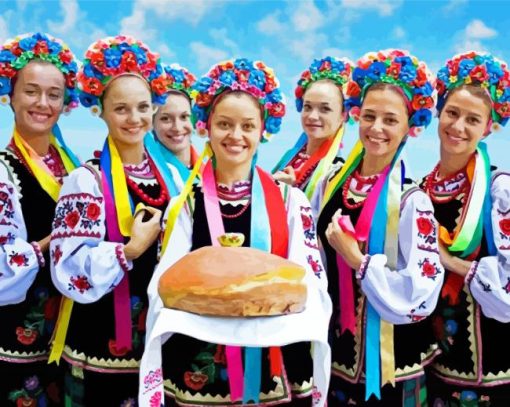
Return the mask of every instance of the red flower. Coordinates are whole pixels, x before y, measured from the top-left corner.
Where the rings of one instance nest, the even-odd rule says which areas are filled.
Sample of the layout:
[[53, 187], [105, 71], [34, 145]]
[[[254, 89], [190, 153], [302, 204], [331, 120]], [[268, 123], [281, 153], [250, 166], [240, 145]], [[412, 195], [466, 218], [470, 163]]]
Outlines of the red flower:
[[320, 67], [319, 70], [320, 71], [331, 70], [331, 63], [328, 61], [323, 61], [323, 62]]
[[506, 101], [507, 102], [500, 103], [496, 103], [495, 102], [494, 107], [496, 111], [500, 116], [504, 118], [506, 117], [510, 117], [510, 102]]
[[76, 77], [76, 76], [75, 72], [69, 72], [69, 73], [65, 75], [66, 87], [73, 88], [75, 87]]
[[86, 55], [86, 57], [89, 57], [91, 65], [98, 69], [101, 73], [104, 66], [104, 56], [102, 52], [94, 52], [89, 55]]
[[354, 81], [350, 81], [347, 86], [347, 90], [346, 92], [347, 96], [352, 97], [357, 97], [360, 95], [361, 91], [361, 90], [358, 84]]
[[266, 75], [266, 82], [264, 90], [267, 93], [271, 93], [276, 87], [276, 83], [273, 77], [271, 76]]
[[437, 272], [436, 267], [427, 260], [429, 259], [426, 259], [423, 263], [421, 267], [422, 269], [422, 276], [428, 277], [432, 277], [436, 276]]
[[103, 85], [97, 78], [93, 77], [88, 77], [90, 78], [85, 78], [81, 80], [84, 92], [97, 96], [101, 95], [103, 91], [104, 87]]
[[11, 265], [15, 265], [19, 267], [24, 266], [28, 264], [28, 260], [26, 256], [24, 254], [16, 253], [16, 252], [10, 255], [9, 264]]
[[109, 350], [109, 351], [113, 356], [120, 357], [124, 356], [128, 353], [128, 349], [126, 348], [117, 349], [116, 341], [114, 339], [110, 339], [108, 344]]
[[480, 82], [483, 82], [489, 79], [489, 76], [487, 72], [485, 67], [483, 65], [479, 65], [477, 66], [471, 70], [470, 75], [471, 78]]
[[51, 297], [45, 302], [44, 307], [44, 319], [48, 321], [52, 321], [56, 319], [59, 309], [60, 305], [61, 297], [57, 296], [55, 297]]
[[501, 230], [505, 235], [510, 236], [510, 219], [502, 219], [501, 221], [500, 219], [499, 225]]
[[452, 59], [454, 60], [450, 60], [447, 62], [447, 66], [450, 72], [450, 75], [454, 75], [453, 76], [457, 75], [459, 64], [459, 59]]
[[393, 62], [389, 67], [387, 73], [395, 79], [398, 79], [400, 74], [401, 66], [401, 64]]
[[0, 76], [4, 76], [10, 78], [14, 77], [16, 74], [16, 70], [15, 70], [10, 66], [6, 63], [0, 63]]
[[426, 236], [430, 235], [434, 229], [434, 227], [432, 223], [429, 219], [424, 217], [421, 217], [416, 220], [419, 233]]
[[196, 104], [200, 107], [205, 107], [209, 106], [212, 102], [213, 98], [213, 96], [207, 93], [199, 93], [196, 100]]
[[161, 95], [165, 93], [167, 91], [167, 87], [168, 85], [167, 81], [164, 77], [160, 77], [151, 81], [151, 88], [157, 95]]
[[216, 353], [215, 354], [213, 358], [214, 362], [214, 363], [226, 365], [226, 359], [225, 355], [224, 346], [220, 345], [217, 345]]
[[33, 329], [28, 328], [18, 327], [16, 330], [17, 340], [24, 345], [30, 345], [35, 342], [38, 336], [38, 331]]
[[101, 211], [100, 207], [97, 204], [93, 203], [89, 203], [88, 208], [87, 206], [86, 214], [87, 218], [88, 218], [93, 221], [97, 220], [99, 218]]
[[59, 58], [63, 63], [68, 64], [72, 61], [72, 55], [70, 51], [68, 50], [63, 50], [58, 54]]
[[427, 78], [425, 69], [417, 69], [416, 76], [415, 80], [414, 81], [415, 86], [420, 87], [424, 86], [427, 81]]
[[295, 96], [297, 99], [302, 98], [302, 97], [304, 93], [304, 91], [302, 87], [301, 86], [297, 86], [299, 87], [296, 87], [295, 92]]
[[74, 229], [80, 219], [80, 215], [78, 211], [77, 212], [76, 210], [69, 213], [65, 216], [64, 220], [67, 226], [68, 226], [72, 229]]
[[412, 105], [413, 109], [417, 110], [422, 109], [427, 109], [433, 107], [434, 103], [433, 99], [429, 96], [426, 96], [417, 94], [413, 97], [412, 101]]
[[19, 57], [23, 52], [23, 50], [19, 47], [19, 43], [15, 43], [10, 49], [10, 52], [16, 56]]
[[443, 95], [446, 90], [446, 88], [444, 82], [440, 80], [437, 80], [436, 84], [436, 88], [439, 95]]
[[16, 399], [16, 407], [35, 407], [37, 406], [37, 402], [35, 399], [23, 396]]
[[184, 373], [184, 381], [187, 386], [192, 389], [197, 391], [203, 388], [205, 384], [206, 384], [208, 380], [208, 376], [200, 372], [192, 372], [188, 371]]
[[244, 83], [248, 82], [249, 75], [250, 75], [249, 71], [243, 70], [239, 70], [237, 73], [238, 80], [240, 83]]
[[47, 44], [46, 42], [38, 41], [35, 46], [33, 50], [34, 54], [37, 55], [43, 54], [47, 54], [49, 53], [48, 49]]
[[304, 214], [301, 214], [301, 217], [303, 225], [304, 230], [309, 230], [311, 227], [312, 229], [312, 221], [311, 217]]
[[311, 79], [311, 75], [310, 70], [309, 72], [308, 70], [304, 72], [301, 77], [303, 79], [306, 81], [310, 80]]
[[72, 284], [73, 287], [79, 290], [82, 294], [86, 291], [93, 287], [91, 285], [88, 281], [88, 280], [87, 276], [82, 275], [77, 277], [72, 276], [70, 280]]
[[269, 115], [273, 117], [283, 117], [285, 114], [285, 105], [279, 102], [280, 103], [272, 103], [269, 108]]

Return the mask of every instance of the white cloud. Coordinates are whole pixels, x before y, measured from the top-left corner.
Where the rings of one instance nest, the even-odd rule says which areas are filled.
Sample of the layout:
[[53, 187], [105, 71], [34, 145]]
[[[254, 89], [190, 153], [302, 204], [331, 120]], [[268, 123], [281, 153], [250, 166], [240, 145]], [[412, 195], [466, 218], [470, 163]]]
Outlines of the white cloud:
[[201, 42], [192, 42], [190, 45], [191, 50], [195, 55], [195, 59], [200, 69], [204, 70], [209, 69], [212, 65], [224, 60], [228, 59], [228, 54], [224, 50], [217, 48], [211, 47]]
[[49, 20], [47, 23], [49, 29], [51, 33], [62, 34], [66, 34], [74, 29], [79, 15], [79, 8], [77, 0], [60, 0], [61, 14], [63, 14], [63, 21], [53, 21]]
[[9, 38], [9, 34], [8, 27], [6, 20], [1, 16], [0, 17], [0, 44], [2, 44]]
[[454, 12], [459, 10], [460, 7], [466, 4], [467, 4], [468, 0], [450, 0], [442, 9], [443, 12], [448, 13]]
[[319, 57], [331, 56], [341, 58], [347, 58], [354, 62], [355, 61], [355, 57], [354, 57], [352, 52], [348, 50], [339, 49], [339, 48], [338, 48], [331, 47], [323, 49], [320, 53]]
[[156, 34], [156, 30], [152, 28], [148, 28], [146, 25], [146, 14], [144, 10], [136, 6], [135, 7], [132, 14], [126, 17], [121, 20], [120, 29], [120, 33], [133, 36], [138, 39], [143, 41], [147, 41], [153, 38]]
[[261, 20], [257, 22], [256, 26], [259, 32], [269, 35], [272, 35], [280, 33], [283, 31], [285, 26], [280, 20], [281, 11], [276, 11], [276, 12], [268, 15]]
[[341, 0], [340, 6], [346, 9], [352, 9], [360, 11], [365, 11], [374, 10], [378, 12], [382, 16], [389, 16], [393, 14], [394, 10], [398, 8], [402, 4], [402, 0]]
[[165, 44], [162, 44], [157, 47], [156, 46], [156, 51], [159, 53], [162, 58], [166, 58], [166, 59], [175, 57], [175, 53]]
[[309, 1], [298, 2], [299, 5], [291, 17], [291, 21], [296, 31], [301, 32], [308, 31], [312, 31], [322, 26], [324, 21], [324, 17], [318, 8], [314, 4], [313, 0], [307, 0]]
[[239, 56], [239, 48], [236, 42], [231, 39], [232, 36], [229, 36], [226, 28], [214, 29], [214, 28], [209, 31], [210, 36], [215, 42], [215, 44], [220, 45], [230, 51], [231, 56]]
[[302, 59], [306, 63], [310, 63], [313, 58], [317, 56], [317, 51], [321, 48], [327, 44], [327, 35], [320, 33], [308, 33], [307, 35], [298, 37], [293, 39], [290, 39], [288, 44], [289, 50], [293, 55], [298, 57]]
[[460, 43], [455, 44], [454, 49], [456, 53], [462, 53], [470, 51], [473, 51], [488, 52], [487, 48], [483, 45], [481, 41], [467, 38], [465, 38], [464, 41], [458, 42]]
[[484, 22], [478, 19], [475, 19], [470, 22], [466, 28], [466, 35], [468, 38], [479, 39], [483, 39], [492, 38], [497, 36], [497, 31], [493, 29], [486, 26]]
[[222, 1], [200, 0], [135, 0], [134, 10], [152, 11], [158, 16], [167, 20], [180, 20], [188, 22], [195, 26], [199, 23], [208, 12], [213, 8], [220, 5]]
[[392, 33], [393, 37], [396, 39], [401, 39], [405, 38], [406, 34], [405, 30], [400, 26], [396, 26], [398, 27], [395, 27]]

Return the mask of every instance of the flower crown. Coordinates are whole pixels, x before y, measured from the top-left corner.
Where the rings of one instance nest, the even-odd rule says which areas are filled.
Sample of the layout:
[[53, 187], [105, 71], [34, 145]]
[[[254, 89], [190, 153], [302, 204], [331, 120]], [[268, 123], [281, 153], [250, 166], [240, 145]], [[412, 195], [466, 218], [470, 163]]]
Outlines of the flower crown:
[[420, 61], [406, 51], [390, 49], [375, 53], [371, 52], [364, 55], [357, 63], [357, 67], [353, 69], [352, 79], [347, 85], [346, 93], [347, 97], [346, 104], [353, 114], [358, 112], [367, 89], [372, 85], [380, 82], [395, 85], [401, 89], [408, 100], [410, 130], [409, 135], [414, 136], [430, 124], [435, 103], [434, 79], [424, 62]]
[[101, 39], [90, 45], [85, 55], [85, 59], [77, 76], [80, 102], [86, 107], [90, 108], [93, 114], [99, 114], [102, 108], [101, 99], [106, 87], [110, 81], [121, 74], [130, 73], [138, 74], [148, 82], [151, 90], [153, 103], [164, 104], [167, 96], [168, 79], [160, 62], [158, 54], [152, 52], [144, 43], [129, 36], [119, 35], [118, 36]]
[[198, 134], [203, 135], [206, 131], [207, 123], [215, 97], [226, 90], [243, 91], [253, 96], [264, 109], [264, 131], [261, 142], [268, 141], [272, 134], [276, 134], [280, 129], [282, 118], [285, 113], [285, 103], [279, 87], [279, 83], [272, 70], [261, 61], [253, 62], [247, 59], [237, 59], [223, 62], [212, 67], [209, 72], [194, 84], [192, 90], [192, 96], [195, 102], [192, 110], [193, 121]]
[[325, 79], [329, 79], [339, 86], [344, 96], [343, 87], [351, 78], [351, 74], [354, 64], [346, 58], [338, 58], [328, 56], [322, 59], [314, 59], [308, 70], [304, 71], [298, 81], [295, 89], [296, 105], [297, 111], [301, 112], [303, 105], [303, 96], [308, 87], [314, 82]]
[[10, 95], [12, 91], [12, 80], [20, 70], [33, 60], [38, 60], [50, 63], [57, 67], [62, 73], [65, 79], [64, 112], [68, 112], [72, 109], [78, 106], [78, 95], [76, 87], [76, 75], [78, 70], [78, 66], [75, 57], [70, 50], [69, 47], [60, 40], [44, 33], [36, 33], [34, 34], [24, 34], [16, 37], [15, 39], [7, 40], [0, 49], [0, 103], [8, 105], [10, 102]]
[[450, 91], [459, 86], [466, 84], [478, 85], [486, 90], [491, 99], [493, 105], [491, 117], [493, 122], [497, 123], [503, 127], [510, 117], [510, 72], [504, 62], [493, 57], [492, 55], [473, 51], [458, 55], [447, 61], [446, 65], [438, 71], [436, 88], [438, 92], [438, 111], [442, 108]]
[[164, 70], [167, 76], [168, 81], [168, 85], [167, 90], [169, 91], [173, 90], [182, 92], [191, 98], [192, 85], [196, 82], [196, 77], [185, 68], [177, 64], [173, 64], [169, 65], [164, 65]]

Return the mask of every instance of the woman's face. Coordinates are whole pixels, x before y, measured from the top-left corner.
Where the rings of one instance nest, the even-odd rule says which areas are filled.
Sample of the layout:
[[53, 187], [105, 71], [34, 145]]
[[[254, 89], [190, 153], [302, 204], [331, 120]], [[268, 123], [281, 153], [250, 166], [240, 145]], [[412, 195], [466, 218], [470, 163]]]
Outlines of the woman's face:
[[388, 88], [380, 89], [368, 90], [362, 105], [360, 113], [360, 122], [359, 133], [360, 139], [365, 149], [365, 156], [367, 160], [371, 157], [387, 161], [391, 161], [399, 146], [402, 140], [407, 134], [409, 130], [408, 122], [409, 118], [407, 108], [403, 96], [396, 91]]
[[245, 166], [249, 168], [260, 141], [262, 132], [262, 120], [260, 108], [257, 101], [251, 96], [245, 93], [233, 93], [224, 96], [216, 105], [211, 113], [210, 128], [209, 134], [211, 146], [216, 158], [217, 168], [227, 170]]
[[103, 111], [101, 116], [107, 125], [110, 135], [118, 148], [143, 143], [143, 139], [145, 135], [152, 127], [152, 121], [153, 111], [151, 99], [151, 95], [148, 85], [143, 79], [133, 75], [128, 75], [115, 78], [109, 85], [105, 93], [103, 100]]
[[343, 115], [343, 98], [340, 89], [333, 82], [326, 80], [320, 80], [312, 84], [306, 91], [303, 96], [303, 108], [301, 112], [301, 123], [304, 131], [307, 135], [309, 139], [326, 139], [336, 134], [344, 120]]
[[22, 135], [29, 136], [48, 136], [51, 132], [52, 127], [56, 124], [63, 109], [65, 92], [65, 78], [58, 68], [51, 64], [32, 61], [19, 71], [11, 98], [11, 104], [14, 111], [16, 124], [18, 130]]
[[481, 97], [473, 95], [468, 89], [464, 88], [455, 91], [448, 97], [439, 117], [438, 131], [441, 144], [441, 151], [454, 155], [471, 155], [476, 149], [479, 141], [484, 137], [491, 111], [487, 103]]
[[154, 119], [154, 129], [159, 140], [166, 148], [175, 154], [178, 154], [183, 151], [190, 148], [192, 131], [191, 114], [191, 108], [189, 99], [184, 94], [171, 93], [168, 97], [165, 105], [158, 109]]

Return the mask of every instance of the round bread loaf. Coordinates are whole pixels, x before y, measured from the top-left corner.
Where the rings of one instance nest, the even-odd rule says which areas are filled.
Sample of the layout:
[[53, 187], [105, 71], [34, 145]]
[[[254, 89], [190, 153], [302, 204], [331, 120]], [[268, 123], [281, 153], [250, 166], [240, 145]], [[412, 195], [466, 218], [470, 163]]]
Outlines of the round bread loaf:
[[247, 247], [220, 247], [206, 246], [189, 253], [166, 270], [159, 281], [159, 294], [166, 307], [204, 315], [225, 316], [267, 316], [301, 312], [304, 308], [307, 296], [306, 284], [301, 283], [306, 271], [302, 266], [283, 258], [260, 250]]

